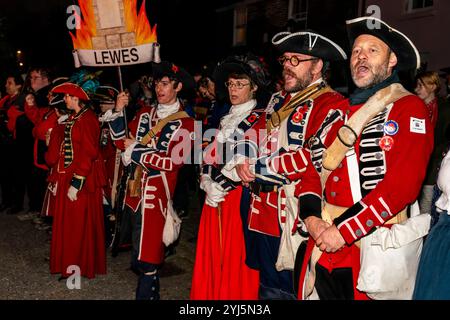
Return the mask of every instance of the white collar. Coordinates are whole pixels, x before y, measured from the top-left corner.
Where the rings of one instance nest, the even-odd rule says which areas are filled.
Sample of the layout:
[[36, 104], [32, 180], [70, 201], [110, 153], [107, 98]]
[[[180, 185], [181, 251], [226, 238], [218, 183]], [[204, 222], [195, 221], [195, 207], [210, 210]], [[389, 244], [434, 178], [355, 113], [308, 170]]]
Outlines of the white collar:
[[251, 110], [257, 105], [257, 102], [254, 98], [244, 103], [237, 105], [233, 105], [230, 109], [229, 113], [222, 118], [220, 122], [220, 130], [217, 136], [219, 142], [224, 142], [234, 131], [239, 124], [244, 118], [250, 114]]
[[248, 111], [252, 110], [256, 105], [256, 100], [254, 99], [252, 99], [244, 103], [237, 105], [232, 105], [229, 111], [229, 115], [235, 116], [240, 115], [242, 115], [248, 113]]
[[180, 108], [180, 103], [178, 99], [177, 99], [175, 103], [171, 104], [158, 104], [156, 110], [156, 111], [158, 118], [163, 119], [177, 112]]

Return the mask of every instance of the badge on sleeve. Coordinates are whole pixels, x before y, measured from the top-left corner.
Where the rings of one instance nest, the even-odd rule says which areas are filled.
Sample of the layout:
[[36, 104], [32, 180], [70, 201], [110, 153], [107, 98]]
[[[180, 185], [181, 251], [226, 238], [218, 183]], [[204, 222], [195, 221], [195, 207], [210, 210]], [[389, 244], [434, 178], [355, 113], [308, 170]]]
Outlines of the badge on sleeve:
[[303, 115], [299, 109], [293, 116], [292, 120], [294, 123], [298, 123], [303, 119]]
[[389, 120], [384, 124], [384, 128], [383, 129], [386, 135], [392, 135], [390, 136], [397, 134], [399, 127], [397, 122], [393, 120]]
[[426, 130], [425, 119], [420, 119], [412, 117], [410, 119], [410, 131], [414, 133], [425, 134], [426, 132]]
[[389, 136], [384, 136], [384, 137], [380, 139], [379, 144], [380, 148], [385, 151], [390, 151], [394, 144], [394, 140], [393, 137]]

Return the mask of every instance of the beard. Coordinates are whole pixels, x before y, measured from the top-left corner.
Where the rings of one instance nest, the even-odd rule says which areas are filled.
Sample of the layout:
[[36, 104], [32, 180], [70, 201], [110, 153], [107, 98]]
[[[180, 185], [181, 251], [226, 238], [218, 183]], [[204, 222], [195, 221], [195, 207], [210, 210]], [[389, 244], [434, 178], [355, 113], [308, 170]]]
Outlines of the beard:
[[[389, 62], [387, 59], [386, 62], [383, 64], [373, 66], [364, 61], [358, 63], [353, 67], [351, 69], [351, 74], [353, 81], [358, 88], [362, 89], [366, 89], [374, 86], [382, 82], [389, 77], [390, 73], [388, 71], [388, 66]], [[364, 67], [368, 69], [369, 73], [365, 78], [357, 78], [357, 71], [359, 67]]]
[[287, 75], [291, 76], [292, 77], [296, 80], [294, 84], [293, 85], [289, 85], [285, 82], [284, 86], [284, 90], [289, 93], [297, 92], [302, 91], [308, 87], [312, 82], [313, 78], [313, 74], [312, 74], [309, 69], [302, 78], [298, 76], [293, 72], [288, 69], [284, 69], [283, 72], [283, 78]]

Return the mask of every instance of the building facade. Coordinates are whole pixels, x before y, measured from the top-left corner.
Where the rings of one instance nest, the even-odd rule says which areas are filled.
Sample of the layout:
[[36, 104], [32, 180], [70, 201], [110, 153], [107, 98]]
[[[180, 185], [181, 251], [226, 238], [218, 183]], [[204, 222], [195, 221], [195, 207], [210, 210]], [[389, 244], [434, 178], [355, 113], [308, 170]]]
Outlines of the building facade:
[[422, 64], [422, 68], [427, 70], [436, 71], [445, 68], [450, 67], [450, 43], [448, 34], [450, 31], [450, 1], [446, 0], [360, 0], [359, 7], [359, 12], [363, 14], [369, 6], [376, 6], [380, 8], [381, 19], [408, 36], [417, 47], [421, 56]]

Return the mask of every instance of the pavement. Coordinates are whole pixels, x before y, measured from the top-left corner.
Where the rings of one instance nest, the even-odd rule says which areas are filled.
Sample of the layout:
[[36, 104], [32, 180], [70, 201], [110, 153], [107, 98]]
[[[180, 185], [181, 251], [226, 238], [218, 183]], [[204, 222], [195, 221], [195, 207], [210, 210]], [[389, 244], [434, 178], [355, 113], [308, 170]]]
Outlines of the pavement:
[[[70, 289], [65, 280], [58, 281], [59, 275], [51, 275], [49, 271], [49, 265], [50, 235], [45, 231], [37, 230], [31, 221], [19, 221], [16, 215], [8, 215], [0, 213], [0, 300], [134, 300], [137, 277], [129, 268], [130, 264], [130, 252], [120, 252], [118, 256], [112, 258], [110, 249], [107, 249], [107, 274], [91, 279], [81, 278], [80, 289]], [[189, 299], [192, 271], [195, 254], [196, 237], [200, 218], [200, 206], [195, 193], [191, 198], [189, 215], [183, 220], [180, 239], [175, 249], [175, 254], [168, 257], [160, 270], [160, 294], [162, 300], [170, 300]]]

